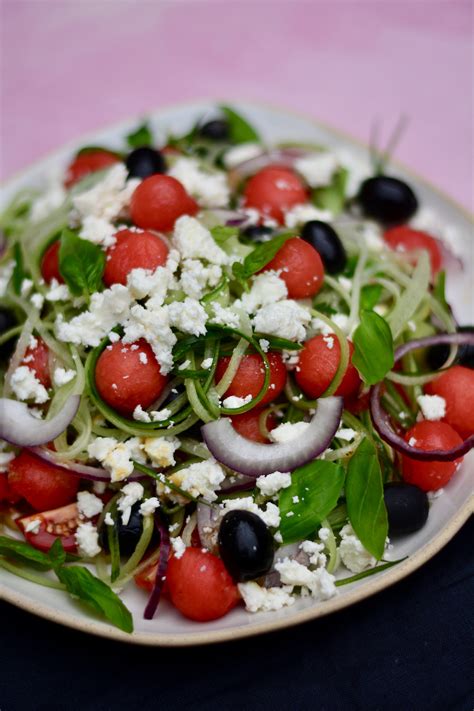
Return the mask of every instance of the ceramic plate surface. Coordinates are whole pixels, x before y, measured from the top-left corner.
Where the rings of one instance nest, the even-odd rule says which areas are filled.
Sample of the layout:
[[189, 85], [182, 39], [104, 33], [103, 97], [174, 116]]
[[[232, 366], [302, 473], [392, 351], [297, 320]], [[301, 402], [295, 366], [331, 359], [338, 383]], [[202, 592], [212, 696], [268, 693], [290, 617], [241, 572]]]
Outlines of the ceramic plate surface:
[[[390, 558], [397, 559], [409, 556], [404, 562], [384, 572], [340, 589], [337, 597], [322, 603], [305, 599], [279, 612], [250, 614], [242, 608], [236, 609], [222, 619], [204, 624], [194, 623], [184, 618], [164, 600], [160, 604], [154, 621], [145, 621], [142, 617], [146, 596], [132, 584], [123, 592], [123, 600], [134, 615], [135, 633], [127, 635], [99, 619], [59, 591], [34, 585], [0, 569], [0, 597], [32, 613], [89, 633], [139, 644], [181, 646], [230, 640], [291, 626], [341, 609], [373, 594], [401, 579], [424, 563], [449, 541], [473, 510], [474, 450], [466, 457], [460, 470], [441, 495], [433, 501], [428, 522], [418, 533], [396, 540]], [[448, 278], [448, 299], [453, 306], [455, 315], [461, 323], [472, 323], [474, 319], [472, 311], [474, 274], [473, 227], [470, 215], [435, 188], [396, 164], [391, 172], [409, 181], [419, 198], [421, 206], [434, 210], [442, 225], [450, 226], [449, 232], [456, 240], [456, 250], [463, 257], [464, 268]], [[319, 143], [344, 152], [361, 170], [368, 169], [368, 151], [366, 147], [328, 127], [319, 124], [308, 117], [299, 116], [284, 110], [239, 101], [236, 108], [247, 116], [268, 142], [291, 140]], [[64, 169], [75, 149], [88, 144], [101, 144], [118, 149], [122, 148], [125, 134], [137, 126], [135, 118], [84, 137], [53, 154], [11, 179], [2, 188], [1, 209], [22, 187], [41, 186], [48, 176]], [[150, 122], [158, 138], [170, 131], [177, 134], [187, 131], [196, 120], [212, 111], [212, 102], [198, 102], [160, 110], [150, 115]]]

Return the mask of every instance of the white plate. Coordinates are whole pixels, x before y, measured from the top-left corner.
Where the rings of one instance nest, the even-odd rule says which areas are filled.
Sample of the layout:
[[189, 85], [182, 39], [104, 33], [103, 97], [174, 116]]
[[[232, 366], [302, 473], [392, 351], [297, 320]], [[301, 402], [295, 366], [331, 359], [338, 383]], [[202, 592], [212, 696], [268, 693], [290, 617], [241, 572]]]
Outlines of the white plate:
[[[352, 585], [340, 588], [338, 596], [326, 602], [318, 603], [305, 599], [279, 612], [251, 614], [239, 607], [222, 619], [204, 624], [194, 623], [184, 618], [165, 601], [161, 602], [154, 620], [145, 622], [142, 617], [146, 596], [132, 584], [123, 594], [123, 600], [134, 614], [135, 632], [129, 636], [102, 621], [60, 592], [31, 584], [0, 569], [0, 597], [35, 614], [86, 632], [139, 644], [179, 646], [229, 640], [290, 626], [336, 611], [379, 591], [404, 577], [424, 563], [448, 542], [473, 510], [472, 477], [474, 466], [474, 451], [465, 459], [462, 467], [440, 497], [434, 499], [427, 524], [416, 534], [397, 540], [391, 553], [393, 559], [408, 557], [404, 562], [386, 571]], [[456, 248], [464, 255], [465, 268], [448, 281], [448, 297], [460, 322], [472, 323], [472, 288], [474, 271], [472, 223], [469, 214], [442, 193], [397, 164], [393, 172], [408, 180], [415, 190], [422, 206], [434, 209], [439, 216], [441, 224], [452, 226], [457, 232]], [[368, 167], [368, 153], [367, 148], [329, 128], [316, 123], [309, 118], [296, 115], [285, 110], [240, 102], [237, 109], [242, 111], [268, 141], [293, 140], [319, 143], [346, 151], [362, 169]], [[7, 182], [3, 190], [1, 203], [2, 207], [23, 187], [41, 186], [47, 176], [64, 168], [75, 149], [87, 144], [102, 144], [118, 149], [122, 147], [125, 134], [137, 126], [135, 118], [84, 137], [32, 166]], [[174, 133], [185, 132], [199, 118], [213, 109], [209, 102], [200, 102], [164, 109], [153, 113], [150, 122], [158, 137], [171, 129]]]

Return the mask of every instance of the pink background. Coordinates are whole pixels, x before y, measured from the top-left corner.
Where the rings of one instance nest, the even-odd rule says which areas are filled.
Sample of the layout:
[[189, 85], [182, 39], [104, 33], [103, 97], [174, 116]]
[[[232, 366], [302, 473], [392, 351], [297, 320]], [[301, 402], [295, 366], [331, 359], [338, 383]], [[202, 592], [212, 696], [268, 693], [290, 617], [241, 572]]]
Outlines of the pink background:
[[85, 132], [166, 104], [199, 98], [254, 99], [306, 112], [367, 141], [373, 119], [380, 116], [388, 133], [401, 113], [407, 113], [411, 120], [396, 156], [472, 209], [473, 205], [473, 3], [468, 0], [173, 0], [1, 0], [1, 168], [4, 177]]

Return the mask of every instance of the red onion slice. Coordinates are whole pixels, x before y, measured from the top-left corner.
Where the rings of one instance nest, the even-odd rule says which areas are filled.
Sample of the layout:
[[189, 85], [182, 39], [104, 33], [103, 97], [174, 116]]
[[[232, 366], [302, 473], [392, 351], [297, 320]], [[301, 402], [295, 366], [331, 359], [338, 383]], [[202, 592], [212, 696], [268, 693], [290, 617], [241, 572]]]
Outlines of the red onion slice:
[[197, 524], [199, 536], [202, 546], [212, 552], [215, 552], [217, 544], [217, 539], [220, 517], [220, 512], [216, 508], [198, 502], [196, 511], [197, 515]]
[[303, 434], [288, 442], [272, 444], [260, 444], [241, 436], [232, 426], [229, 418], [222, 418], [204, 425], [200, 428], [204, 441], [216, 460], [233, 470], [255, 478], [276, 471], [288, 472], [312, 460], [327, 449], [337, 430], [342, 415], [343, 399], [339, 397], [327, 397], [319, 400], [316, 412]]
[[80, 397], [72, 394], [65, 403], [61, 411], [55, 416], [49, 420], [38, 419], [31, 414], [27, 405], [21, 402], [7, 398], [0, 398], [0, 437], [14, 445], [25, 447], [31, 447], [49, 442], [64, 432], [76, 415], [80, 402]]
[[159, 521], [156, 521], [156, 527], [160, 535], [160, 550], [156, 576], [153, 588], [144, 611], [144, 619], [151, 620], [156, 612], [160, 599], [165, 580], [171, 546], [169, 534], [167, 527]]
[[[381, 405], [381, 389], [382, 383], [378, 383], [371, 391], [370, 404], [372, 418], [375, 428], [379, 434], [391, 447], [413, 459], [425, 461], [452, 461], [461, 457], [474, 447], [474, 435], [470, 436], [461, 444], [449, 450], [432, 450], [426, 451], [409, 445], [403, 438], [394, 431], [387, 413]], [[396, 362], [413, 350], [442, 344], [453, 345], [460, 345], [465, 344], [474, 345], [474, 333], [456, 333], [454, 334], [440, 334], [410, 341], [396, 349], [394, 356]]]
[[[71, 474], [87, 480], [107, 483], [111, 482], [110, 472], [100, 467], [89, 466], [75, 461], [66, 461], [56, 452], [44, 447], [29, 447], [29, 450], [38, 457], [58, 467], [67, 471]], [[126, 482], [146, 479], [147, 477], [139, 472], [135, 471], [126, 479]]]

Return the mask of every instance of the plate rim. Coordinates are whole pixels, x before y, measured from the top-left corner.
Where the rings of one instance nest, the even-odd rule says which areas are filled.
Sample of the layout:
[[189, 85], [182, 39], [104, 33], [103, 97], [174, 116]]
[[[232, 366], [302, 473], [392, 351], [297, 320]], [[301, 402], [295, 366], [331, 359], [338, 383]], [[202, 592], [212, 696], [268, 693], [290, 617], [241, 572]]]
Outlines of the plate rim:
[[[446, 526], [429, 542], [396, 566], [349, 592], [285, 617], [239, 627], [208, 631], [173, 634], [157, 632], [135, 632], [127, 634], [102, 621], [91, 619], [86, 621], [69, 612], [61, 612], [24, 594], [13, 591], [0, 582], [0, 599], [41, 618], [92, 635], [132, 644], [145, 646], [184, 647], [223, 642], [255, 636], [291, 627], [322, 617], [360, 602], [400, 581], [426, 563], [450, 541], [474, 511], [474, 493], [471, 494]], [[107, 123], [68, 142], [48, 153], [1, 181], [2, 188], [22, 178], [34, 168], [66, 151], [70, 147], [72, 151], [78, 143], [94, 137], [99, 131], [113, 128], [117, 130], [133, 121], [137, 117], [131, 116], [114, 123]], [[354, 136], [312, 116], [283, 106], [246, 99], [233, 100], [233, 105], [245, 104], [303, 119], [361, 148], [368, 149], [367, 144]], [[470, 222], [474, 223], [474, 213], [428, 180], [399, 161], [391, 162], [434, 192], [464, 215]], [[162, 113], [175, 109], [192, 108], [201, 103], [218, 104], [216, 99], [204, 98], [169, 104], [147, 111], [146, 114], [158, 117]]]

